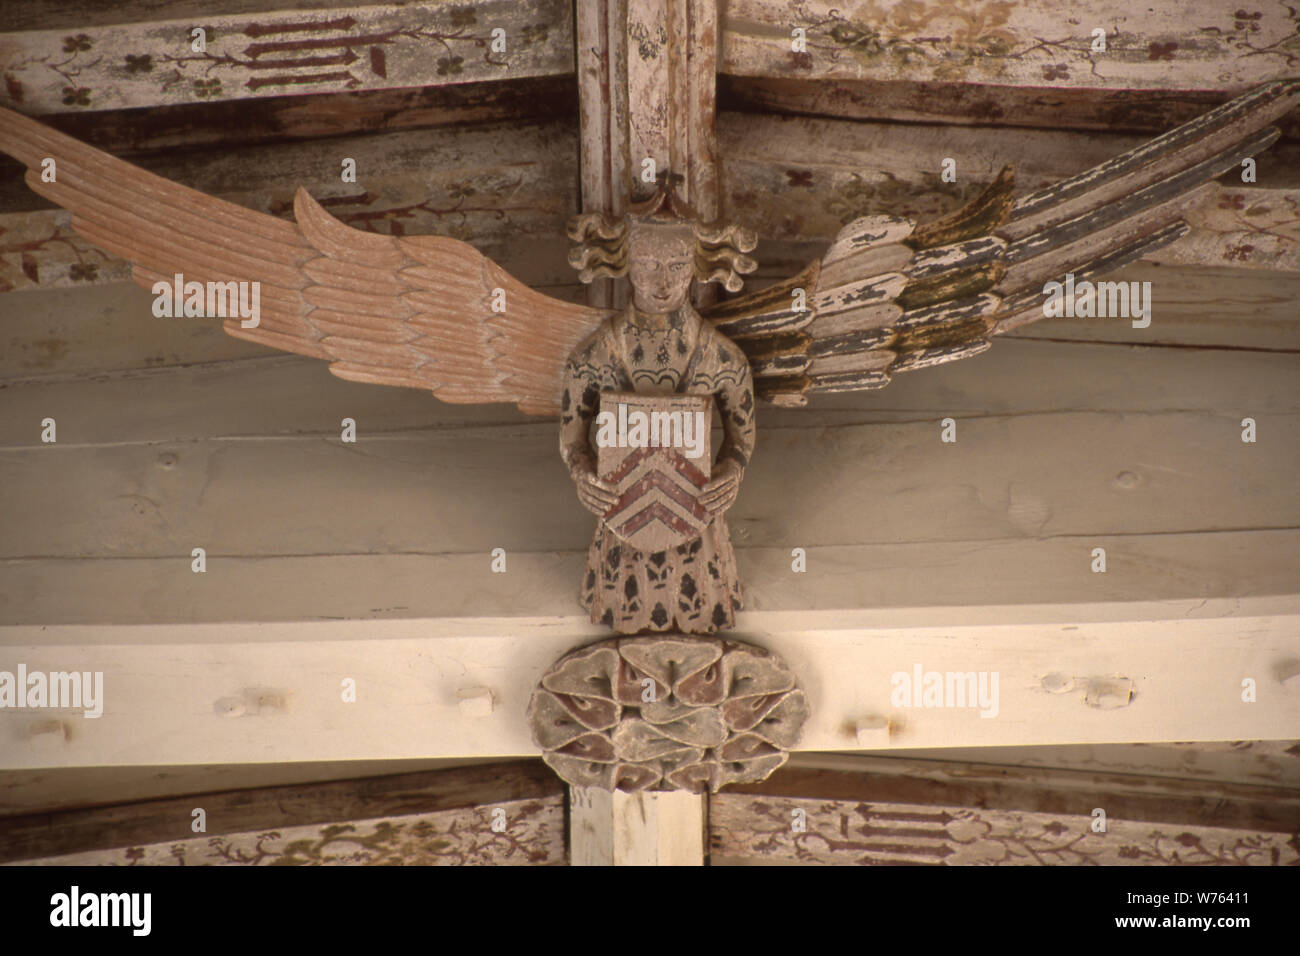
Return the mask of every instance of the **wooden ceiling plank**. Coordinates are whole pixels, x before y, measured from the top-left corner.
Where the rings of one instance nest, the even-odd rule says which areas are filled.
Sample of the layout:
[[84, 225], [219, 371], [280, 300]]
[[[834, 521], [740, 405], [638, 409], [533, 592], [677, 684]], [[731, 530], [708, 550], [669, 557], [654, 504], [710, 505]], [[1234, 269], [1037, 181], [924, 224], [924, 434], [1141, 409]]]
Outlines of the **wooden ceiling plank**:
[[836, 864], [1123, 865], [1295, 865], [1300, 859], [1293, 835], [1300, 815], [1300, 794], [1272, 787], [934, 760], [808, 755], [807, 764], [783, 768], [762, 784], [737, 787], [713, 797], [709, 822], [712, 865]]
[[[1071, 131], [1005, 131], [962, 127], [908, 126], [803, 117], [764, 116], [723, 112], [719, 117], [724, 215], [740, 220], [767, 240], [831, 240], [846, 223], [863, 215], [890, 214], [927, 220], [943, 216], [975, 196], [1008, 159], [1016, 161], [1018, 192], [1023, 195], [1071, 176], [1142, 142], [1138, 136], [1097, 136]], [[1244, 185], [1230, 172], [1213, 196], [1187, 214], [1193, 229], [1189, 235], [1152, 255], [1152, 261], [1300, 273], [1300, 183], [1295, 182], [1295, 148], [1276, 146], [1258, 157], [1258, 185]], [[947, 184], [938, 176], [941, 158], [954, 159], [958, 181]]]
[[[434, 234], [469, 239], [486, 248], [504, 241], [553, 240], [577, 206], [576, 186], [570, 174], [577, 136], [572, 121], [560, 119], [467, 128], [416, 130], [341, 138], [322, 143], [298, 143], [156, 157], [139, 164], [165, 178], [253, 209], [292, 220], [294, 190], [302, 185], [343, 223], [386, 234]], [[68, 212], [31, 207], [46, 204], [16, 178], [0, 194], [0, 202], [24, 211], [0, 212], [0, 291], [20, 291], [118, 282], [130, 278], [129, 264], [90, 244], [70, 229]], [[342, 182], [343, 159], [356, 161], [356, 182]]]
[[[474, 619], [489, 613], [508, 630], [524, 626], [528, 617], [542, 612], [562, 619], [573, 610], [572, 594], [562, 583], [581, 578], [585, 546], [538, 554], [507, 549], [511, 589], [492, 589], [484, 580], [490, 559], [484, 552], [447, 554], [344, 554], [243, 557], [209, 553], [207, 576], [191, 573], [189, 552], [163, 557], [31, 557], [0, 560], [6, 591], [6, 619], [24, 625], [192, 624], [260, 620], [273, 624], [305, 619], [374, 621], [429, 617]], [[1137, 535], [1084, 534], [1043, 542], [1005, 540], [817, 545], [806, 549], [815, 560], [836, 570], [794, 587], [790, 579], [790, 547], [738, 547], [750, 599], [759, 608], [796, 614], [824, 607], [930, 608], [937, 614], [982, 602], [1012, 605], [1158, 600], [1191, 609], [1201, 600], [1190, 595], [1265, 597], [1296, 588], [1287, 571], [1300, 553], [1300, 531], [1258, 531]], [[1093, 547], [1105, 548], [1110, 564], [1125, 573], [1094, 574], [1095, 583], [1079, 574], [1080, 554], [1087, 560]], [[60, 590], [47, 587], [50, 580], [64, 582]]]
[[[170, 862], [172, 846], [183, 844], [187, 863], [239, 863], [240, 837], [283, 831], [271, 844], [286, 844], [299, 835], [286, 832], [307, 827], [307, 841], [320, 844], [305, 852], [318, 858], [333, 840], [325, 830], [331, 824], [359, 831], [385, 826], [408, 829], [421, 824], [430, 831], [426, 839], [408, 833], [403, 840], [373, 840], [387, 863], [447, 862], [556, 864], [564, 862], [563, 785], [541, 761], [515, 761], [371, 778], [208, 793], [89, 809], [69, 810], [0, 819], [0, 863], [58, 858], [64, 863], [88, 864], [129, 861], [128, 848], [135, 848], [148, 862]], [[282, 845], [268, 856], [284, 864], [300, 855]], [[235, 852], [225, 856], [206, 850], [213, 839]], [[203, 808], [205, 830], [195, 833], [195, 808]], [[503, 810], [504, 829], [493, 830], [493, 810]], [[341, 844], [353, 843], [340, 830]]]
[[[83, 421], [51, 392], [21, 405], [37, 408], [6, 428], [29, 442], [4, 447], [10, 507], [0, 554], [7, 561], [174, 560], [174, 586], [188, 592], [190, 549], [205, 547], [210, 560], [367, 555], [487, 555], [495, 548], [538, 554], [586, 547], [590, 517], [576, 506], [554, 454], [554, 423], [417, 428], [385, 433], [375, 413], [359, 420], [359, 443], [341, 443], [338, 415], [296, 434], [153, 438], [114, 442], [88, 436], [93, 418]], [[1300, 503], [1293, 491], [1300, 413], [1257, 411], [1248, 400], [1229, 411], [1020, 411], [1006, 415], [964, 413], [953, 419], [967, 449], [957, 456], [938, 437], [942, 415], [931, 411], [908, 423], [805, 419], [795, 427], [768, 424], [762, 468], [756, 463], [734, 512], [739, 547], [785, 548], [788, 573], [789, 549], [933, 542], [987, 543], [1045, 536], [1087, 537], [1267, 531], [1300, 527]], [[805, 495], [784, 462], [799, 462], [798, 475], [831, 475], [822, 496]], [[1241, 420], [1248, 412], [1258, 422], [1259, 442], [1243, 444]], [[40, 442], [45, 415], [58, 421], [58, 444]], [[261, 398], [263, 402], [310, 404], [315, 393]], [[1274, 363], [1295, 379], [1294, 357]], [[1244, 473], [1252, 475], [1251, 494], [1240, 493]], [[1148, 378], [1139, 355], [1129, 371]], [[1207, 468], [1207, 448], [1225, 467]], [[31, 596], [14, 594], [15, 605], [27, 604]], [[1117, 350], [1099, 348], [1098, 363]]]

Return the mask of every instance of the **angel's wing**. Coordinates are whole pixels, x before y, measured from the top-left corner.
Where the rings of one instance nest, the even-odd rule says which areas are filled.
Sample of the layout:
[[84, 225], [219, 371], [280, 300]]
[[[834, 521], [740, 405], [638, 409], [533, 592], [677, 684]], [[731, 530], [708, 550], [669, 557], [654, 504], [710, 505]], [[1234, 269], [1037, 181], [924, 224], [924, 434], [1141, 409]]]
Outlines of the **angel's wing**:
[[1043, 317], [1044, 285], [1073, 273], [1077, 282], [1105, 274], [1179, 238], [1189, 229], [1181, 217], [1215, 191], [1212, 181], [1272, 144], [1280, 133], [1268, 126], [1300, 101], [1300, 78], [1267, 83], [1154, 140], [1065, 181], [1013, 202], [1014, 174], [1009, 165], [980, 197], [947, 218], [924, 226], [901, 217], [877, 216], [856, 220], [843, 229], [824, 256], [787, 282], [706, 309], [703, 314], [750, 356], [758, 396], [778, 405], [803, 406], [808, 394], [878, 388], [888, 384], [892, 374], [979, 354], [990, 346], [990, 337]]
[[[11, 111], [0, 109], [0, 149], [26, 164], [28, 186], [73, 213], [71, 227], [93, 244], [132, 263], [134, 280], [147, 288], [181, 273], [185, 282], [260, 282], [260, 325], [242, 329], [239, 317], [224, 322], [226, 333], [283, 350], [328, 360], [332, 373], [349, 380], [427, 389], [444, 401], [466, 403], [513, 402], [530, 414], [558, 414], [562, 373], [567, 356], [608, 313], [554, 299], [529, 289], [467, 243], [441, 236], [392, 237], [359, 231], [338, 221], [300, 188], [295, 197], [296, 224], [226, 202], [158, 177]], [[41, 180], [42, 160], [55, 159], [55, 183]]]

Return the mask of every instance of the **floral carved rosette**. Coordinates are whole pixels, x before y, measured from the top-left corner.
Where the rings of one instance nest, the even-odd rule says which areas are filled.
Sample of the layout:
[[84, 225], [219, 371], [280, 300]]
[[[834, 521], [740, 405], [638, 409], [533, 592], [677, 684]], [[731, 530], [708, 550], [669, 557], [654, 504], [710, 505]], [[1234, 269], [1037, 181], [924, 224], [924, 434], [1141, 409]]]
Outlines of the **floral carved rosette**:
[[529, 704], [528, 718], [534, 742], [542, 749], [545, 762], [570, 785], [624, 791], [655, 790], [716, 791], [724, 785], [762, 781], [786, 761], [808, 715], [806, 699], [789, 667], [778, 656], [755, 646], [714, 637], [674, 635], [611, 639], [586, 646], [564, 656], [545, 673]]

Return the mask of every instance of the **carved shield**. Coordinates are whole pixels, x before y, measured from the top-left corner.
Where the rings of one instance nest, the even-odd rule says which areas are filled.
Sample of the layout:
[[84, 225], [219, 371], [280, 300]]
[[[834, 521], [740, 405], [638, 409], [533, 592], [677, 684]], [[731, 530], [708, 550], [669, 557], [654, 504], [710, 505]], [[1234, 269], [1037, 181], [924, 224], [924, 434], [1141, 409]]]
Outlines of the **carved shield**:
[[602, 479], [615, 487], [618, 499], [604, 517], [607, 526], [621, 540], [639, 550], [649, 552], [668, 550], [699, 536], [710, 521], [710, 514], [698, 503], [698, 496], [710, 478], [712, 453], [711, 440], [712, 400], [709, 396], [677, 395], [649, 395], [626, 392], [603, 392], [596, 434], [598, 469]]

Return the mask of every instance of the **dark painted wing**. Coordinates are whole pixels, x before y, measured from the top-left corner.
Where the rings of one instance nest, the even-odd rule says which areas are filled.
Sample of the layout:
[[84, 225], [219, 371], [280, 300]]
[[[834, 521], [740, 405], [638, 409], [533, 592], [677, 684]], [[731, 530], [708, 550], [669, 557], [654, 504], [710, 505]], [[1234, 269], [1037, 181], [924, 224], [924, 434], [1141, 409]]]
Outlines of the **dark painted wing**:
[[[869, 216], [846, 225], [822, 258], [786, 282], [706, 309], [703, 314], [750, 356], [758, 396], [776, 405], [800, 406], [810, 394], [881, 388], [896, 374], [976, 355], [990, 347], [990, 337], [1043, 317], [1044, 285], [1073, 273], [1076, 282], [1104, 275], [1173, 241], [1189, 231], [1182, 216], [1215, 192], [1214, 180], [1274, 143], [1280, 133], [1269, 125], [1300, 102], [1300, 78], [1265, 83], [1192, 121], [1073, 178], [1015, 201], [1013, 167], [1007, 166], [981, 196], [945, 219], [922, 225], [901, 217]], [[795, 290], [804, 290], [804, 310], [798, 311]]]

